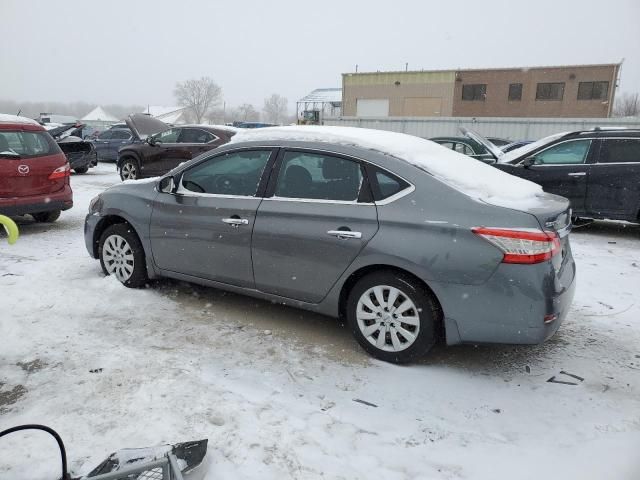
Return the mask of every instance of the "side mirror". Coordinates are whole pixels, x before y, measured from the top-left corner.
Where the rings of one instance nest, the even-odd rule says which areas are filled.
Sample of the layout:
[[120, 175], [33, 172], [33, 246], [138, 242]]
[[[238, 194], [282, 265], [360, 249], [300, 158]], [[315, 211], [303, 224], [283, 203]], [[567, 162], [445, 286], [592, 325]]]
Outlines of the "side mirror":
[[147, 142], [150, 146], [154, 146], [157, 144], [157, 140], [154, 136], [150, 136], [146, 138], [146, 144]]
[[523, 160], [523, 166], [524, 168], [528, 168], [536, 164], [536, 158], [534, 157], [528, 157]]
[[173, 176], [169, 176], [161, 179], [158, 185], [158, 191], [162, 193], [168, 193], [170, 194], [175, 193], [176, 187], [175, 180]]

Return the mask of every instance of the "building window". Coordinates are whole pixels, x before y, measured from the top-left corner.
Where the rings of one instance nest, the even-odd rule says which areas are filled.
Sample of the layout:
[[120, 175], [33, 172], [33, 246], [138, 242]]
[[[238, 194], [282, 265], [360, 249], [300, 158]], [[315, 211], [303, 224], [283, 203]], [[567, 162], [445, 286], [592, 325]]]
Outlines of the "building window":
[[579, 82], [578, 94], [577, 99], [580, 100], [606, 100], [608, 96], [609, 81], [597, 81], [595, 82]]
[[520, 101], [522, 98], [522, 87], [523, 87], [522, 83], [513, 83], [509, 85], [508, 101]]
[[472, 84], [468, 85], [463, 85], [462, 92], [462, 100], [467, 101], [484, 101], [486, 97], [486, 84]]
[[563, 98], [565, 83], [538, 83], [536, 93], [536, 100], [562, 100]]

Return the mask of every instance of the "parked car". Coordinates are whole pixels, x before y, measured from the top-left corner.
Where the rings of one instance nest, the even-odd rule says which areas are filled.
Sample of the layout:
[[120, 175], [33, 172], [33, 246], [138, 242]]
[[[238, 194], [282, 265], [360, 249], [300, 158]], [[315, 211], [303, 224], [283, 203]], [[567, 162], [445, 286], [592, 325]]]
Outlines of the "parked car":
[[499, 147], [502, 151], [502, 152], [507, 153], [511, 151], [529, 144], [534, 142], [531, 140], [524, 140], [520, 141], [516, 141]]
[[631, 222], [640, 223], [640, 130], [613, 129], [597, 128], [595, 129], [556, 134], [499, 156], [499, 161], [494, 166], [508, 173], [537, 183], [543, 187], [545, 191], [566, 197], [570, 200], [574, 217], [581, 218], [626, 220]]
[[234, 122], [233, 126], [237, 127], [238, 128], [246, 128], [248, 129], [261, 128], [277, 126], [276, 124], [265, 123], [259, 122]]
[[100, 260], [103, 271], [130, 287], [142, 287], [150, 278], [169, 277], [233, 291], [345, 319], [359, 343], [374, 356], [390, 362], [406, 362], [427, 352], [441, 333], [448, 344], [486, 342], [529, 344], [542, 342], [558, 329], [572, 301], [575, 271], [568, 234], [570, 228], [569, 201], [546, 193], [538, 186], [418, 138], [397, 133], [338, 127], [284, 127], [238, 134], [232, 142], [177, 167], [164, 177], [150, 182], [128, 182], [109, 188], [91, 201], [85, 224], [85, 241], [90, 256]]
[[85, 125], [81, 124], [73, 124], [54, 128], [48, 130], [48, 132], [54, 139], [67, 158], [71, 168], [78, 174], [84, 174], [91, 168], [97, 165], [97, 156], [92, 143], [82, 139]]
[[157, 119], [143, 114], [136, 114], [129, 117], [126, 123], [139, 141], [123, 147], [119, 151], [117, 166], [122, 180], [132, 180], [164, 174], [178, 165], [208, 151], [228, 142], [237, 131], [234, 127], [201, 125], [183, 125], [171, 127]]
[[472, 157], [485, 163], [492, 164], [496, 162], [495, 156], [481, 143], [469, 137], [436, 137], [428, 139], [430, 140], [459, 153]]
[[114, 162], [118, 160], [118, 153], [119, 149], [134, 142], [135, 138], [131, 130], [127, 126], [126, 128], [119, 127], [108, 129], [100, 133], [96, 138], [91, 141], [94, 146], [99, 161], [104, 162]]
[[67, 210], [73, 206], [73, 197], [69, 180], [70, 167], [65, 155], [45, 128], [31, 119], [10, 115], [0, 114], [0, 214], [11, 216], [31, 214], [37, 222], [52, 222], [58, 219], [62, 210]]

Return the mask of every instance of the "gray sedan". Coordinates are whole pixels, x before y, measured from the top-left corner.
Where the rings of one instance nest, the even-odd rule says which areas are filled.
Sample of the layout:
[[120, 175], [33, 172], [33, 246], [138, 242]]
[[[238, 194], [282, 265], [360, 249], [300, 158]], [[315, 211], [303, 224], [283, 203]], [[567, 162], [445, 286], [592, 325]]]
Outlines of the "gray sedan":
[[[85, 226], [86, 247], [92, 257], [100, 260], [103, 271], [130, 287], [143, 287], [149, 278], [169, 277], [250, 295], [345, 319], [360, 345], [376, 358], [393, 362], [408, 362], [424, 354], [441, 338], [448, 344], [471, 343], [538, 344], [554, 334], [565, 316], [573, 298], [575, 267], [569, 243], [570, 215], [568, 200], [541, 192], [542, 200], [535, 207], [509, 208], [478, 200], [426, 170], [398, 156], [362, 146], [329, 141], [301, 141], [277, 138], [265, 141], [241, 141], [225, 145], [178, 167], [163, 177], [113, 186], [92, 200]], [[430, 143], [438, 154], [447, 155], [447, 150]], [[470, 159], [493, 174], [494, 169]]]

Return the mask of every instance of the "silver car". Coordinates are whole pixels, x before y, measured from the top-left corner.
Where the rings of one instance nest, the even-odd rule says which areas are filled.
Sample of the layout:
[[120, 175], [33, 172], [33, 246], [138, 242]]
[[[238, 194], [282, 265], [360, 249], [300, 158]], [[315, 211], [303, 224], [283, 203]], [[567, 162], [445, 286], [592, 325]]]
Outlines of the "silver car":
[[[531, 207], [496, 205], [475, 197], [427, 168], [381, 149], [323, 139], [308, 141], [263, 132], [257, 141], [238, 140], [205, 154], [158, 178], [116, 185], [92, 200], [85, 226], [85, 240], [90, 256], [100, 260], [104, 274], [116, 276], [127, 287], [143, 287], [149, 278], [168, 277], [250, 295], [345, 319], [360, 345], [373, 356], [389, 362], [408, 362], [425, 353], [441, 338], [449, 345], [463, 343], [537, 344], [554, 334], [566, 315], [573, 297], [575, 269], [568, 238], [571, 216], [567, 199], [543, 193]], [[513, 177], [473, 160], [467, 160], [500, 176], [506, 188]], [[429, 142], [435, 155], [464, 157]]]

